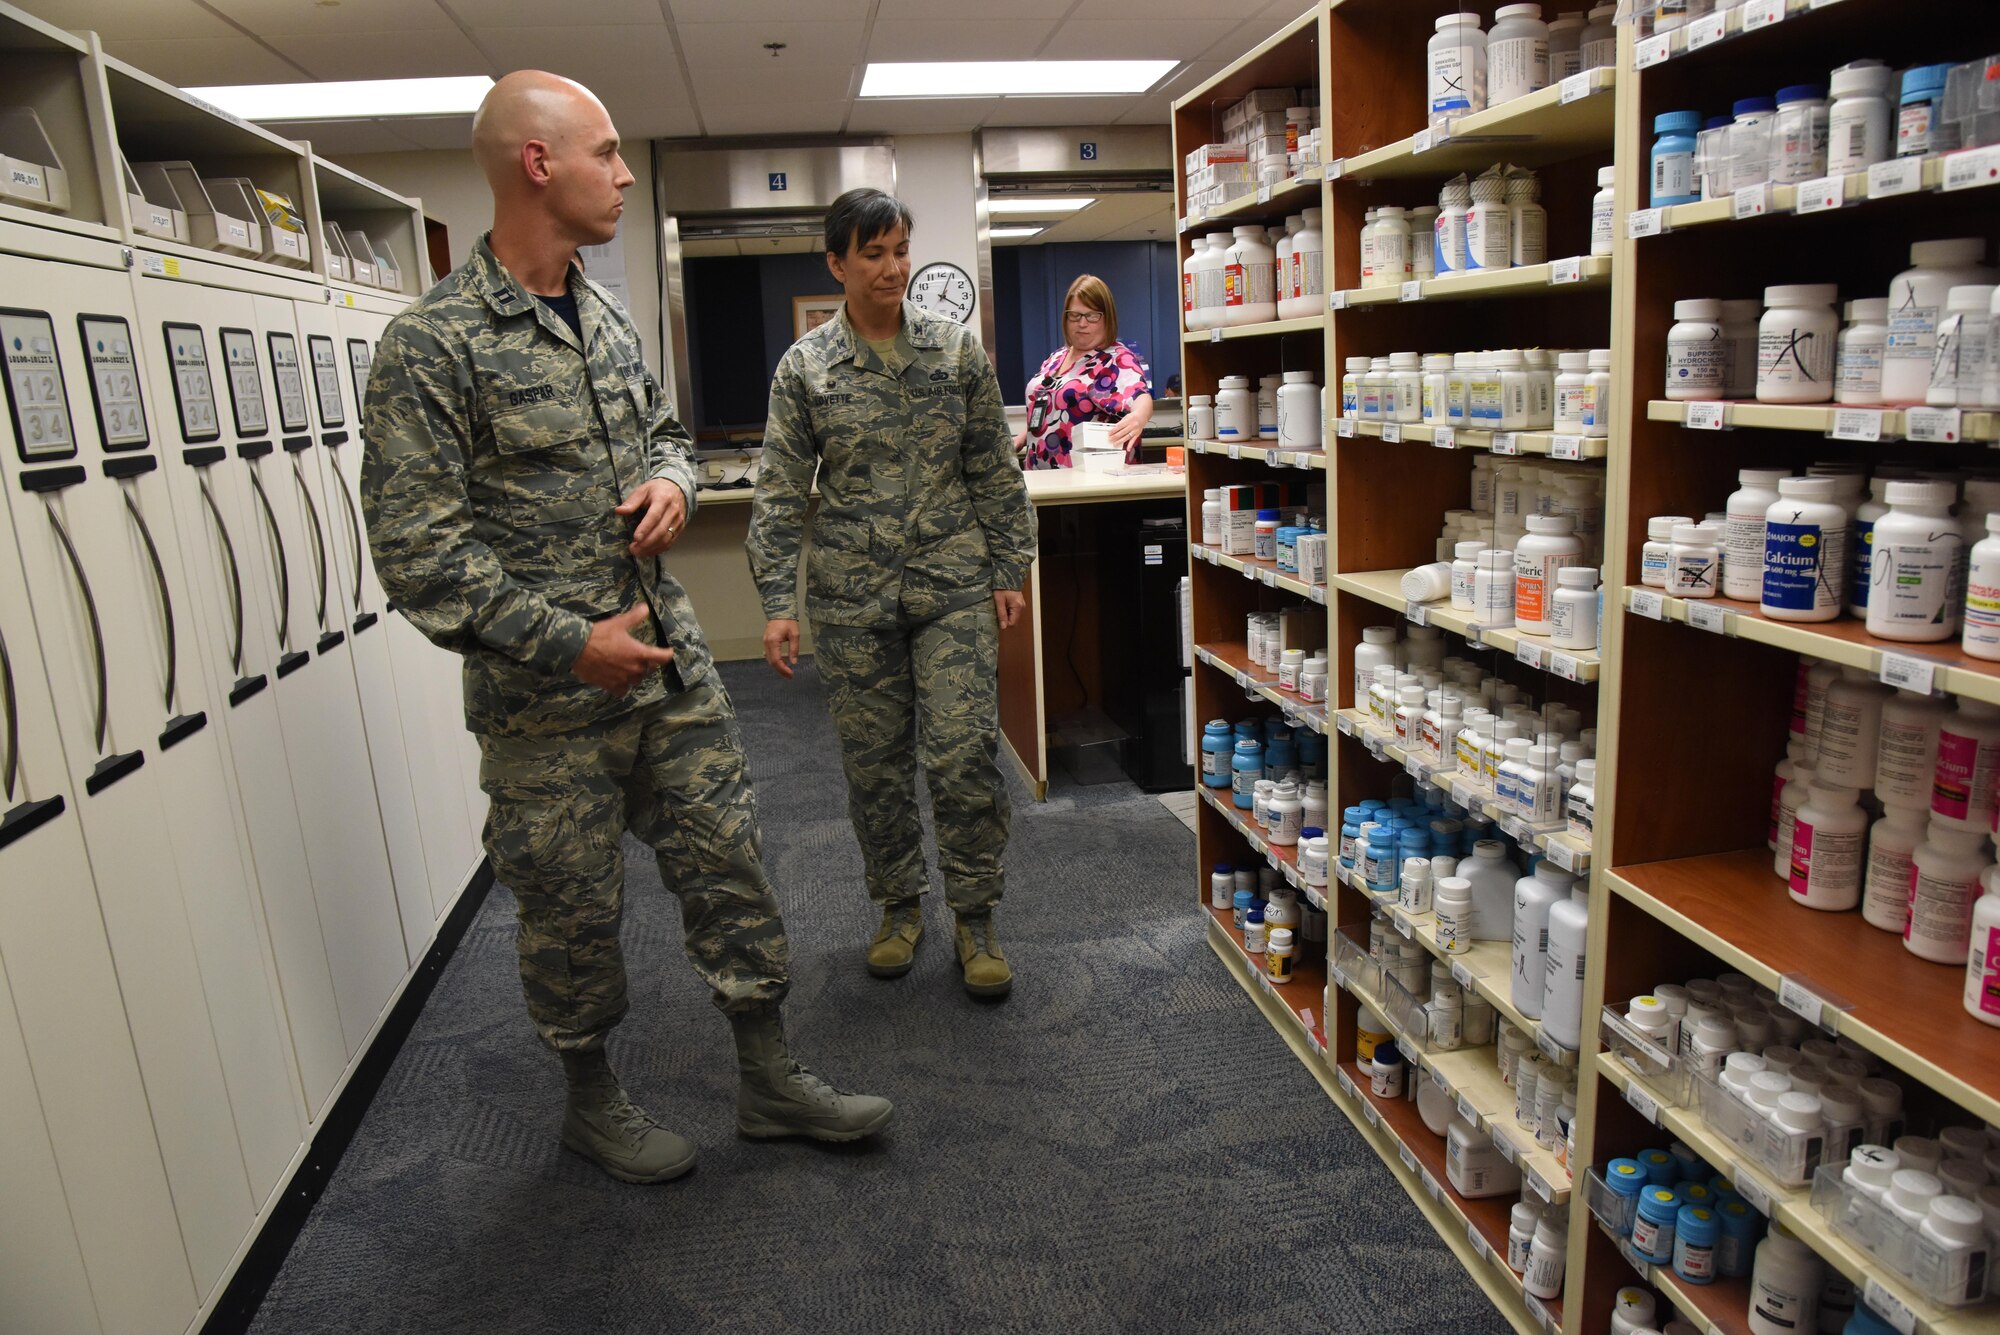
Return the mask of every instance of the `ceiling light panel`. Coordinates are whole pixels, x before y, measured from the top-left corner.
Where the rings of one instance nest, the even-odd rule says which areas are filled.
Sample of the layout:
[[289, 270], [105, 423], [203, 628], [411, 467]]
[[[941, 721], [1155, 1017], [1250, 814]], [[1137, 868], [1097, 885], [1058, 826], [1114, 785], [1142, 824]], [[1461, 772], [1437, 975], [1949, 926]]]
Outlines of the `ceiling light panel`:
[[193, 96], [245, 120], [262, 123], [308, 120], [376, 119], [389, 117], [463, 115], [475, 112], [494, 81], [485, 75], [477, 76], [196, 87], [185, 90]]
[[994, 214], [1013, 214], [1033, 216], [1072, 213], [1082, 210], [1095, 202], [1095, 197], [1071, 196], [1041, 197], [1011, 196], [994, 196], [989, 199], [989, 211]]
[[991, 228], [990, 236], [995, 239], [1018, 238], [1036, 235], [1047, 229], [1040, 226], [1003, 226]]
[[861, 98], [1028, 96], [1089, 96], [1128, 95], [1146, 91], [1173, 70], [1179, 62], [1167, 60], [1041, 61], [871, 63], [867, 68], [860, 93]]

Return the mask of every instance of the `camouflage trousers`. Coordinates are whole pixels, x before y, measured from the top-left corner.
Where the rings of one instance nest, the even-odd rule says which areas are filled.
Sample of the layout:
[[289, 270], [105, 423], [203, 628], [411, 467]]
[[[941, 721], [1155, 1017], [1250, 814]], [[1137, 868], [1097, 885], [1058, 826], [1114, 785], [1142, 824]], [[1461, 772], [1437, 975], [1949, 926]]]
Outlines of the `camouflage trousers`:
[[775, 1003], [789, 987], [788, 945], [779, 908], [762, 866], [754, 797], [737, 722], [727, 694], [713, 677], [604, 722], [563, 733], [525, 738], [480, 736], [482, 787], [492, 800], [483, 839], [499, 880], [509, 885], [518, 901], [517, 951], [529, 1013], [546, 1042], [559, 1051], [597, 1051], [628, 1008], [627, 976], [619, 937], [624, 891], [623, 833], [628, 829], [654, 850], [663, 884], [679, 898], [687, 955], [725, 1012]]
[[852, 822], [863, 853], [868, 894], [878, 905], [917, 898], [928, 888], [916, 794], [916, 774], [920, 758], [933, 801], [937, 841], [947, 901], [957, 913], [987, 912], [1002, 899], [1002, 857], [1008, 835], [1011, 803], [997, 763], [998, 719], [997, 687], [998, 625], [993, 602], [985, 600], [925, 622], [887, 630], [814, 624], [815, 661], [828, 690], [830, 712], [840, 741]]

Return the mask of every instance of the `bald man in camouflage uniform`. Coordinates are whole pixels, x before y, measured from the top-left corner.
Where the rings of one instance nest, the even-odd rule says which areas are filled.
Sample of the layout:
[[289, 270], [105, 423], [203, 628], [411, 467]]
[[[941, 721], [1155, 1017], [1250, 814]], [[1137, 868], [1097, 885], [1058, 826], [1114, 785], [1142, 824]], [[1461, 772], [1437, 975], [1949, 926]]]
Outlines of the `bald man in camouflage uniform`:
[[884, 915], [867, 952], [867, 968], [878, 978], [907, 974], [923, 931], [921, 897], [928, 887], [914, 785], [920, 759], [933, 801], [940, 860], [964, 987], [975, 996], [1004, 997], [1014, 981], [995, 927], [1010, 812], [1005, 780], [998, 768], [998, 630], [1026, 613], [1021, 590], [1034, 553], [1035, 527], [992, 365], [967, 328], [906, 303], [910, 213], [890, 195], [864, 188], [837, 199], [825, 221], [829, 267], [846, 292], [841, 313], [791, 346], [774, 376], [748, 546], [752, 570], [766, 609], [766, 658], [787, 677], [798, 646], [797, 566], [808, 494], [816, 475], [819, 495], [805, 580], [817, 660], [841, 746], [852, 822], [863, 852], [867, 890]]
[[365, 410], [363, 498], [377, 571], [396, 608], [432, 641], [463, 655], [466, 720], [482, 748], [481, 784], [492, 802], [483, 840], [498, 875], [517, 896], [519, 965], [530, 1014], [569, 1078], [561, 1141], [625, 1182], [665, 1182], [693, 1167], [694, 1146], [657, 1123], [625, 1095], [606, 1058], [606, 1039], [629, 1005], [619, 934], [624, 883], [621, 838], [628, 828], [655, 851], [663, 882], [679, 897], [688, 955], [733, 1026], [739, 1057], [738, 1129], [745, 1135], [854, 1140], [888, 1124], [887, 1100], [841, 1094], [789, 1058], [778, 1013], [788, 985], [788, 949], [778, 905], [761, 866], [756, 814], [739, 729], [686, 594], [660, 560], [695, 508], [688, 438], [645, 365], [629, 315], [575, 265], [577, 247], [611, 240], [629, 174], [604, 108], [581, 86], [538, 72], [516, 72], [492, 89], [474, 125], [474, 147], [495, 194], [495, 225], [464, 264], [389, 325], [374, 361]]

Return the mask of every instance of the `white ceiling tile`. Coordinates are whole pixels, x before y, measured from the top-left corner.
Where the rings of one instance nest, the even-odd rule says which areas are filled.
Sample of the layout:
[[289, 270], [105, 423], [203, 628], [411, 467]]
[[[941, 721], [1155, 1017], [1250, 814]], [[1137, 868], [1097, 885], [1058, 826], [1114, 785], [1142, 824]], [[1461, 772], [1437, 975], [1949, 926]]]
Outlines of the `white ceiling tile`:
[[1197, 55], [1237, 30], [1239, 25], [1230, 20], [1178, 20], [1138, 23], [1127, 20], [1073, 21], [1062, 25], [1044, 55], [1053, 59], [1066, 52], [1095, 53], [1125, 59], [1185, 59]]
[[827, 134], [839, 131], [850, 104], [844, 100], [821, 102], [787, 101], [714, 107], [704, 105], [702, 114], [709, 136], [811, 134]]
[[[1230, 12], [1212, 0], [1144, 0], [1142, 17], [1135, 21], [1135, 7], [1131, 0], [1081, 0], [1071, 17], [1080, 21], [1116, 21], [1137, 28], [1164, 21], [1206, 19]], [[1295, 15], [1301, 0], [1271, 0], [1289, 6]], [[1251, 0], [1247, 7], [1251, 13], [1262, 7], [1262, 0]]]
[[[668, 0], [675, 24], [792, 21], [807, 7], [795, 0]], [[867, 18], [871, 0], [815, 0], [808, 10], [818, 20], [861, 22]]]
[[[885, 23], [918, 20], [991, 19], [996, 11], [994, 0], [881, 0], [875, 17], [878, 31]], [[1028, 19], [1037, 18], [1059, 19], [1070, 11], [1075, 0], [1007, 0], [1004, 12], [1011, 17]]]
[[879, 62], [1025, 60], [1034, 57], [1052, 26], [1045, 21], [925, 20], [877, 24], [873, 28], [866, 57]]
[[665, 22], [658, 0], [590, 0], [565, 6], [558, 12], [545, 0], [438, 0], [464, 23], [477, 32], [492, 28], [545, 26], [558, 16], [573, 26], [610, 26]]
[[415, 35], [383, 32], [355, 33], [282, 34], [267, 36], [265, 41], [320, 80], [338, 81], [485, 74], [493, 72], [487, 59], [459, 30], [454, 28]]
[[[632, 118], [630, 123], [636, 127], [632, 133], [633, 139], [644, 138], [678, 139], [698, 137], [702, 132], [702, 126], [693, 108], [665, 107]], [[627, 122], [620, 120], [621, 127]]]
[[[785, 84], [770, 83], [769, 88], [786, 87], [805, 67], [824, 63], [848, 66], [861, 59], [864, 25], [859, 22], [773, 22], [679, 23], [674, 26], [692, 69], [705, 67], [760, 71], [769, 79], [785, 79]], [[775, 57], [763, 46], [771, 41], [786, 43], [786, 49]]]
[[336, 4], [322, 4], [309, 0], [204, 0], [213, 9], [265, 39], [275, 34], [350, 34], [362, 32], [433, 32], [457, 28], [449, 14], [432, 0], [341, 0]]
[[882, 133], [892, 134], [955, 133], [974, 129], [1001, 104], [997, 98], [974, 98], [970, 99], [887, 99], [857, 100], [848, 122], [848, 131], [859, 134]]
[[230, 85], [263, 82], [295, 82], [311, 77], [306, 72], [247, 37], [228, 36], [186, 39], [121, 39], [104, 43], [107, 52], [164, 81], [180, 87]]
[[400, 125], [389, 121], [369, 120], [305, 123], [283, 126], [281, 132], [289, 137], [309, 142], [318, 154], [337, 161], [348, 155], [413, 151], [424, 146], [404, 134]]
[[1006, 98], [982, 123], [988, 126], [1090, 126], [1111, 124], [1135, 99], [1130, 95], [1092, 98]]
[[183, 39], [206, 36], [223, 36], [236, 32], [227, 23], [191, 0], [30, 0], [27, 6], [37, 18], [74, 32], [95, 31], [106, 39]]
[[652, 87], [624, 83], [613, 86], [612, 94], [603, 101], [627, 147], [645, 138], [699, 134], [701, 130], [694, 108], [679, 85]]
[[781, 75], [759, 76], [756, 70], [717, 68], [690, 59], [697, 103], [705, 115], [713, 108], [736, 106], [783, 106], [793, 102], [821, 103], [847, 100], [857, 81], [854, 67], [844, 64], [798, 64]]
[[1146, 97], [1120, 115], [1114, 123], [1121, 125], [1165, 125], [1171, 122], [1171, 100], [1166, 94], [1159, 94]]
[[657, 85], [675, 98], [675, 105], [689, 101], [681, 79], [678, 57], [668, 29], [661, 23], [609, 27], [554, 27], [486, 29], [478, 34], [480, 42], [503, 70], [544, 69], [580, 81], [609, 103], [608, 94], [625, 85], [647, 88]]

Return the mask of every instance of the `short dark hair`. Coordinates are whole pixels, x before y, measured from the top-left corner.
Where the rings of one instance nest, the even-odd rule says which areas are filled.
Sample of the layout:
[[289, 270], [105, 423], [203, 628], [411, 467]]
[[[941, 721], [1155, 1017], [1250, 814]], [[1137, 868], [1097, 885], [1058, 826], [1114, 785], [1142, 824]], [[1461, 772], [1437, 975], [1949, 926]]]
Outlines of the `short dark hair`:
[[892, 195], [873, 187], [862, 187], [844, 193], [830, 206], [824, 220], [824, 244], [827, 252], [844, 259], [852, 247], [866, 245], [877, 237], [889, 232], [899, 223], [908, 231], [913, 232], [913, 219], [908, 206]]

